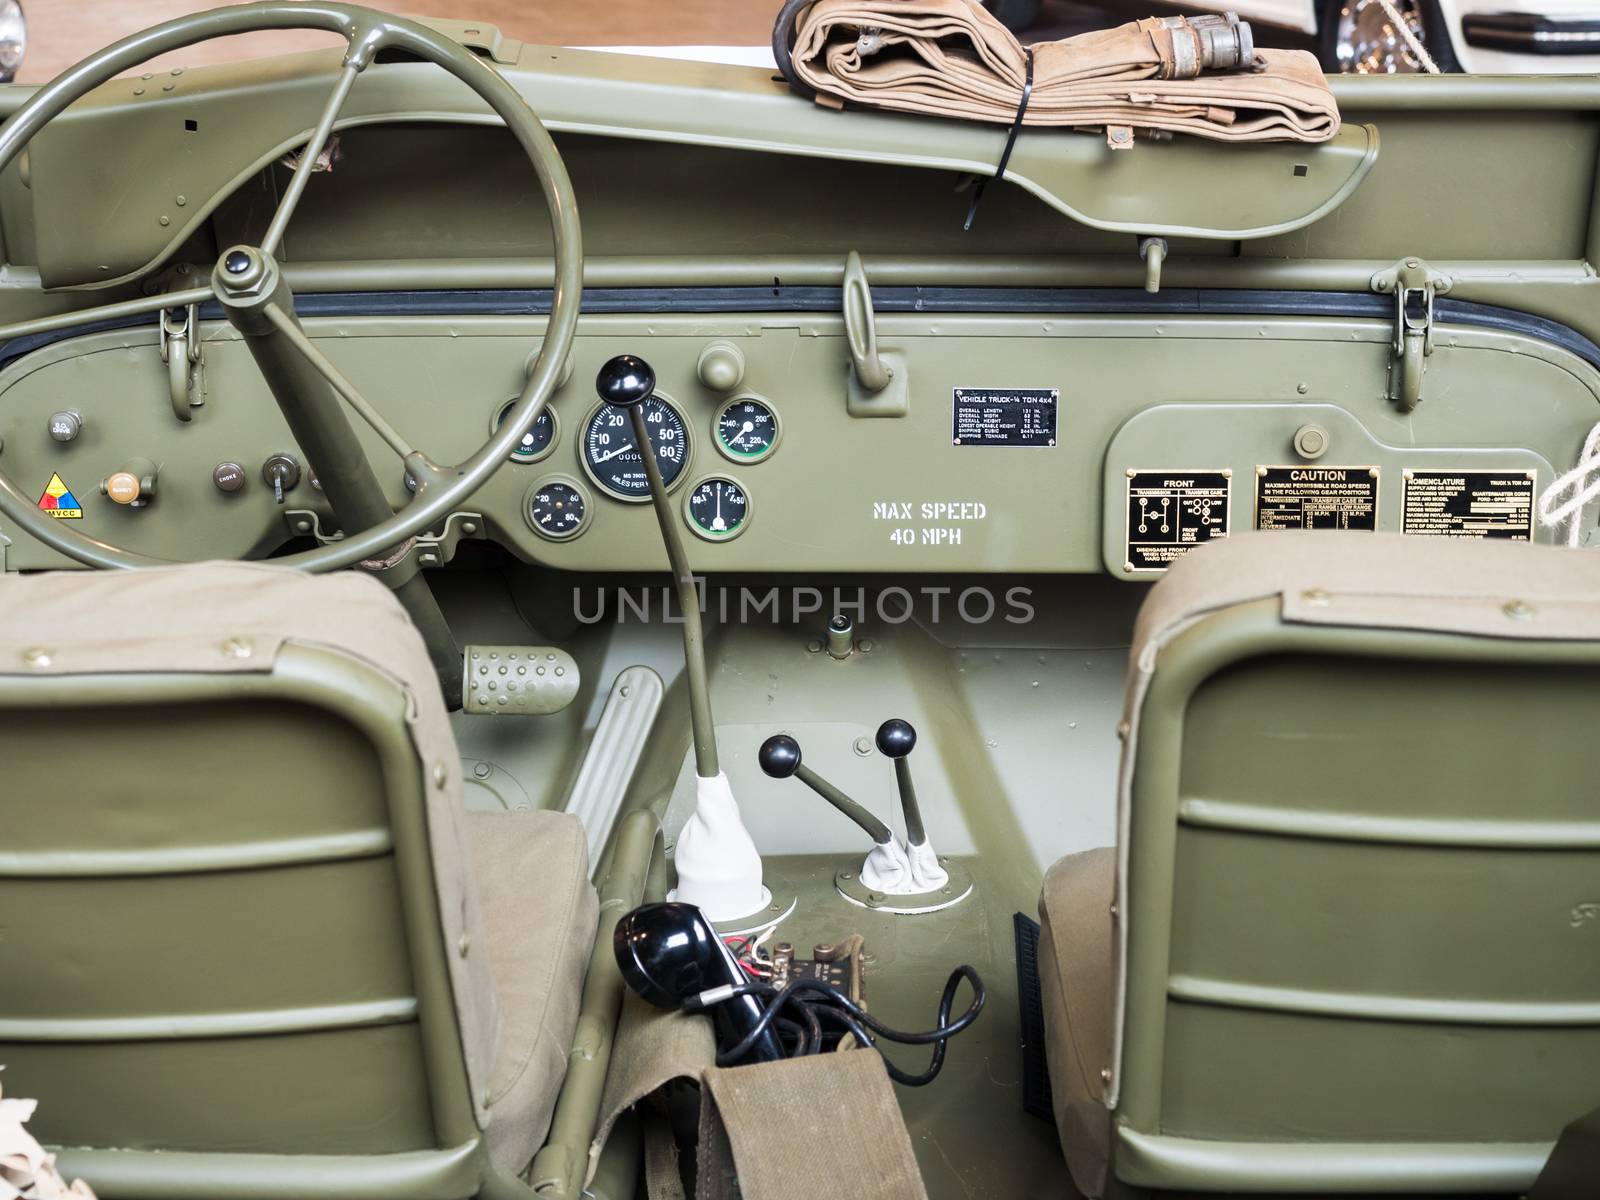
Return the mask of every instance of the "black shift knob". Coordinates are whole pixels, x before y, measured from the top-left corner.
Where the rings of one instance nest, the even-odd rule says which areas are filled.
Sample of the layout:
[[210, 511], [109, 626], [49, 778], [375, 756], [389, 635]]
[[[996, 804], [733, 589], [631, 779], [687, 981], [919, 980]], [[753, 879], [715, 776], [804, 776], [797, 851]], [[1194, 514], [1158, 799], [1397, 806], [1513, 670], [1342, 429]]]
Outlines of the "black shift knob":
[[876, 746], [881, 753], [890, 758], [899, 759], [909, 755], [914, 748], [917, 737], [915, 730], [908, 722], [902, 719], [895, 718], [885, 721], [879, 728], [876, 735]]
[[794, 738], [784, 734], [777, 734], [764, 741], [758, 752], [758, 762], [764, 773], [773, 778], [789, 778], [799, 769], [802, 760], [800, 746]]
[[656, 378], [652, 367], [643, 359], [630, 354], [623, 354], [608, 360], [601, 368], [596, 379], [596, 389], [599, 396], [606, 404], [625, 408], [640, 404], [651, 396], [655, 388]]

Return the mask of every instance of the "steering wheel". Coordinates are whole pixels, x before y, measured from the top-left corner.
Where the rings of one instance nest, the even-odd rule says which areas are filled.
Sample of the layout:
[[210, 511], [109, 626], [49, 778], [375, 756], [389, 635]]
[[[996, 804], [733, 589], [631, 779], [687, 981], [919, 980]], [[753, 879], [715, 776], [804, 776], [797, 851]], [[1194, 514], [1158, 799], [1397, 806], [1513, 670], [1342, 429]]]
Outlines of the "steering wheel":
[[[272, 561], [319, 573], [374, 559], [380, 567], [403, 562], [415, 537], [462, 504], [499, 469], [544, 407], [557, 384], [572, 343], [581, 300], [582, 248], [576, 203], [568, 173], [548, 132], [511, 85], [463, 46], [417, 23], [346, 3], [268, 2], [229, 7], [188, 15], [138, 33], [84, 59], [32, 96], [0, 130], [0, 172], [6, 168], [45, 125], [87, 92], [152, 57], [217, 37], [267, 30], [314, 29], [342, 34], [348, 44], [337, 82], [325, 106], [259, 246], [237, 246], [224, 251], [208, 285], [0, 327], [0, 342], [24, 334], [217, 300], [249, 347], [348, 535], [337, 541]], [[528, 156], [539, 179], [553, 227], [555, 282], [552, 307], [537, 358], [512, 411], [476, 453], [457, 465], [440, 465], [409, 445], [306, 336], [294, 314], [292, 296], [272, 257], [356, 80], [382, 49], [398, 50], [437, 65], [461, 80], [497, 113]], [[77, 531], [41, 512], [0, 467], [0, 510], [31, 536], [78, 561], [101, 569], [164, 565], [170, 561], [128, 551]], [[413, 502], [393, 513], [335, 394], [379, 433], [418, 484]]]

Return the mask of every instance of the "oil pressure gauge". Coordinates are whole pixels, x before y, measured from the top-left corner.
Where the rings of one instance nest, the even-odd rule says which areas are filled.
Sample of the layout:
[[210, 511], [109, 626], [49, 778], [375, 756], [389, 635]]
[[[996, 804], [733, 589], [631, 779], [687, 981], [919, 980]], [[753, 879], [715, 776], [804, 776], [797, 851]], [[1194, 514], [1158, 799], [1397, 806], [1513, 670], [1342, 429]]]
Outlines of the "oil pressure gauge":
[[[583, 467], [598, 486], [612, 496], [627, 501], [648, 502], [650, 495], [641, 447], [637, 446], [630, 417], [626, 409], [603, 405], [590, 416], [579, 452]], [[669, 490], [687, 465], [689, 450], [687, 427], [680, 413], [658, 393], [642, 403], [642, 414], [651, 438], [648, 451], [654, 455], [664, 484]]]
[[574, 537], [584, 529], [588, 521], [589, 507], [583, 489], [575, 482], [555, 475], [539, 481], [530, 488], [524, 499], [524, 514], [530, 526], [541, 536], [551, 540], [564, 540]]
[[[521, 464], [530, 464], [541, 460], [547, 456], [554, 447], [557, 430], [555, 413], [547, 406], [538, 416], [508, 457], [510, 461]], [[493, 422], [491, 432], [498, 432], [519, 399], [513, 398], [499, 409]]]
[[716, 421], [715, 437], [717, 448], [732, 461], [749, 464], [762, 461], [776, 449], [779, 431], [776, 413], [766, 401], [752, 395], [745, 395], [734, 399], [721, 410]]
[[743, 532], [749, 522], [751, 506], [748, 495], [740, 484], [727, 477], [711, 476], [698, 482], [690, 491], [685, 502], [685, 513], [692, 531], [706, 540], [717, 542], [730, 540]]

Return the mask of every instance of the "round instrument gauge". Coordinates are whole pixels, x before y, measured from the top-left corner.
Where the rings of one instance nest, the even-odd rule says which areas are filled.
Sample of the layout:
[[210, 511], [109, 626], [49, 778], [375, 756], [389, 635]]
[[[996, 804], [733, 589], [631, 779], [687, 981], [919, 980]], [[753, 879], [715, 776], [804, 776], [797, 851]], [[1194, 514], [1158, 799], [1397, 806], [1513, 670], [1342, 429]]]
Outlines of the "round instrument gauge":
[[692, 531], [706, 540], [718, 542], [730, 540], [743, 532], [749, 521], [751, 508], [749, 496], [740, 484], [727, 477], [713, 476], [697, 482], [685, 500], [685, 514]]
[[725, 406], [718, 415], [715, 432], [716, 446], [727, 458], [740, 463], [756, 463], [768, 457], [776, 447], [779, 432], [776, 414], [768, 403], [754, 396], [747, 395], [736, 398]]
[[524, 514], [529, 524], [539, 535], [552, 540], [564, 540], [574, 537], [585, 528], [589, 514], [587, 499], [582, 489], [576, 482], [552, 475], [535, 483], [528, 491], [524, 499]]
[[[629, 411], [603, 404], [589, 417], [579, 454], [584, 468], [597, 485], [613, 497], [641, 503], [650, 499], [647, 475]], [[650, 438], [649, 452], [654, 454], [665, 486], [670, 489], [688, 463], [689, 449], [687, 426], [678, 411], [657, 393], [644, 402], [641, 409]]]
[[[547, 406], [538, 416], [509, 456], [509, 461], [521, 464], [530, 464], [545, 458], [554, 448], [557, 430], [555, 413]], [[517, 402], [517, 398], [513, 398], [498, 410], [492, 424], [491, 432], [498, 432]]]

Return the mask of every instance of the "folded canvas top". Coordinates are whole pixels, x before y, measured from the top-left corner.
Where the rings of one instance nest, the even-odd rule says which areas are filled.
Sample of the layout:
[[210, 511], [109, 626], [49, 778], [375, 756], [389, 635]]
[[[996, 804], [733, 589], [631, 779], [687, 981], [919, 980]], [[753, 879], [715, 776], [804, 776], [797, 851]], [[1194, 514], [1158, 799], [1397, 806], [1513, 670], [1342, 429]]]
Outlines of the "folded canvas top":
[[[976, 0], [816, 0], [808, 5], [792, 0], [785, 7], [775, 45], [790, 82], [815, 92], [819, 102], [865, 106], [1012, 125], [1021, 117], [1022, 124], [1104, 129], [1113, 148], [1131, 148], [1134, 130], [1189, 133], [1224, 141], [1327, 141], [1340, 129], [1337, 106], [1315, 57], [1305, 51], [1253, 50], [1247, 27], [1233, 18], [1151, 18], [1025, 48]], [[1244, 64], [1238, 69], [1206, 69], [1216, 47], [1218, 32], [1230, 31]], [[783, 27], [793, 19], [792, 47]]]

